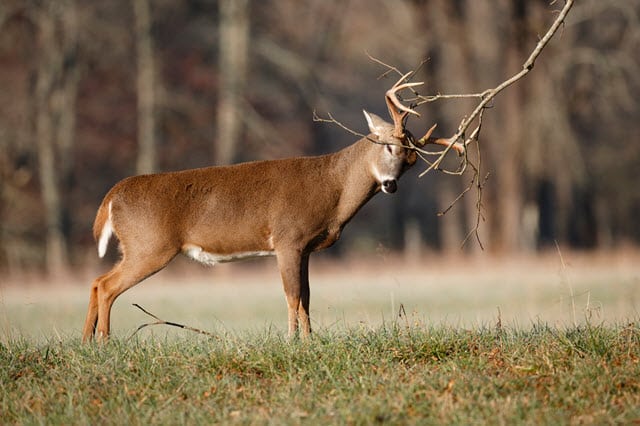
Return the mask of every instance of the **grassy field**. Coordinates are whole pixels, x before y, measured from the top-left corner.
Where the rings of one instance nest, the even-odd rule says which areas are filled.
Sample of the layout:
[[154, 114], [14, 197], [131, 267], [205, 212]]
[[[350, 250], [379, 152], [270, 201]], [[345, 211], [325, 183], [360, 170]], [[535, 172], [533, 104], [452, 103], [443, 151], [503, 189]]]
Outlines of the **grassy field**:
[[20, 340], [0, 345], [0, 413], [2, 424], [197, 424], [201, 423], [250, 424], [627, 424], [640, 422], [640, 322], [617, 326], [583, 326], [563, 330], [539, 324], [525, 332], [498, 327], [469, 330], [445, 327], [405, 326], [399, 323], [372, 329], [362, 327], [319, 333], [309, 342], [288, 341], [279, 333], [268, 332], [213, 338], [187, 337], [175, 339], [113, 340], [104, 346], [82, 345], [75, 339], [36, 345]]
[[[609, 258], [566, 256], [563, 263], [554, 258], [509, 262], [487, 261], [463, 265], [436, 263], [424, 267], [383, 259], [375, 264], [312, 265], [312, 315], [316, 333], [309, 342], [285, 339], [286, 309], [275, 265], [268, 263], [206, 270], [207, 275], [186, 276], [180, 264], [124, 294], [114, 305], [114, 337], [106, 346], [79, 344], [90, 278], [63, 284], [24, 282], [0, 283], [0, 424], [192, 424], [196, 423], [253, 424], [631, 424], [640, 422], [640, 264], [634, 256]], [[214, 339], [166, 326], [147, 327], [130, 338], [137, 326], [152, 320], [130, 304], [138, 303], [162, 318], [215, 332]]]

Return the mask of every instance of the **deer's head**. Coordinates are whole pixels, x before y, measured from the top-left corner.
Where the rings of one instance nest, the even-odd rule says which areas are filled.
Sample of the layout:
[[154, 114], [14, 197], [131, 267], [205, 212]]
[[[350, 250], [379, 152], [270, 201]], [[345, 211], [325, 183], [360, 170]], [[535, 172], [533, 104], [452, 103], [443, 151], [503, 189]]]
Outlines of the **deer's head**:
[[[384, 193], [394, 193], [397, 189], [397, 181], [404, 171], [410, 167], [416, 162], [417, 156], [415, 149], [415, 140], [413, 136], [405, 127], [405, 120], [408, 114], [420, 115], [415, 111], [403, 105], [397, 98], [396, 92], [423, 83], [410, 83], [400, 84], [407, 76], [403, 76], [393, 87], [386, 92], [385, 99], [393, 124], [387, 122], [377, 115], [363, 111], [371, 133], [368, 137], [377, 147], [371, 166], [373, 175], [379, 183]], [[430, 135], [432, 128], [426, 137]]]

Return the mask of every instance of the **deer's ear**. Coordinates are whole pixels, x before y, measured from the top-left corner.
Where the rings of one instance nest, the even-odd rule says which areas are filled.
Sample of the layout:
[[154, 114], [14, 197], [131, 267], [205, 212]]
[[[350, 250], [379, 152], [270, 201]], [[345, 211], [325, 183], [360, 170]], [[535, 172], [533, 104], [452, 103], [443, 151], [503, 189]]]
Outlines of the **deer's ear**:
[[363, 110], [364, 115], [367, 121], [370, 132], [379, 137], [383, 136], [382, 135], [382, 130], [386, 123], [381, 118], [374, 114], [369, 113], [365, 110]]

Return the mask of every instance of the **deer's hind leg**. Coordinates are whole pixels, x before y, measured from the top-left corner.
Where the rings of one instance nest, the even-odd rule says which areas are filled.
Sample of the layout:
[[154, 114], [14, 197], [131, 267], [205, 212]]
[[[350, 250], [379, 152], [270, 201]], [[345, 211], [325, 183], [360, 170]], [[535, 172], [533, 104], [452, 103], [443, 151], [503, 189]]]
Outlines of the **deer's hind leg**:
[[114, 273], [115, 268], [107, 273], [102, 275], [94, 280], [91, 286], [89, 304], [82, 335], [82, 341], [87, 342], [93, 339], [93, 338], [98, 320], [98, 289], [102, 281], [107, 279]]
[[167, 249], [146, 255], [139, 254], [131, 255], [123, 255], [122, 259], [111, 271], [95, 280], [92, 285], [88, 311], [83, 332], [83, 341], [91, 340], [94, 334], [100, 340], [106, 340], [110, 332], [110, 314], [112, 306], [117, 297], [146, 278], [165, 267], [178, 253], [178, 249]]

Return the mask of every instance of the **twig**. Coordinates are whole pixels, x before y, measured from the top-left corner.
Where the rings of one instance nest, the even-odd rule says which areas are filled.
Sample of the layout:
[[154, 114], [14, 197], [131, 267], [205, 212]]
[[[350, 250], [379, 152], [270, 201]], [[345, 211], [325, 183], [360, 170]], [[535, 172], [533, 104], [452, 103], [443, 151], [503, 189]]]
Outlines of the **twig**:
[[475, 235], [477, 241], [481, 249], [484, 250], [484, 247], [480, 238], [479, 233], [480, 223], [485, 219], [482, 213], [482, 197], [484, 184], [488, 179], [491, 173], [487, 173], [482, 181], [478, 180], [477, 185], [476, 218], [476, 222], [474, 226], [468, 233], [465, 237], [460, 247], [464, 247], [471, 236]]
[[483, 98], [487, 95], [490, 90], [485, 91], [480, 93], [460, 94], [447, 94], [425, 95], [418, 95], [419, 102], [415, 103], [417, 107], [425, 103], [433, 102], [444, 99], [446, 100], [451, 99], [456, 99], [479, 98]]
[[340, 122], [334, 118], [330, 112], [327, 113], [328, 119], [323, 118], [317, 115], [316, 111], [314, 109], [313, 114], [313, 121], [316, 122], [329, 123], [334, 124], [338, 126], [344, 130], [352, 134], [361, 138], [367, 137], [367, 136], [353, 130]]
[[[386, 71], [377, 78], [380, 79], [384, 78], [392, 72], [394, 72], [401, 76], [404, 75], [399, 69], [394, 66], [388, 64], [379, 59], [374, 57], [370, 55], [366, 50], [365, 53], [370, 60], [379, 64], [387, 68], [387, 71]], [[411, 74], [409, 75], [413, 75], [415, 74]]]
[[[313, 118], [312, 118], [314, 122], [329, 123], [334, 124], [346, 131], [356, 136], [361, 138], [365, 138], [369, 141], [376, 144], [385, 145], [389, 144], [369, 137], [354, 130], [353, 130], [334, 118], [330, 112], [327, 112], [327, 118], [323, 118], [317, 115], [316, 111], [314, 109], [313, 114]], [[416, 147], [415, 150], [423, 151]]]
[[192, 327], [177, 323], [163, 320], [148, 311], [136, 303], [132, 304], [146, 314], [157, 320], [155, 322], [147, 323], [140, 325], [131, 335], [127, 340], [129, 340], [142, 329], [148, 326], [159, 325], [167, 325], [176, 327], [201, 334], [216, 338], [218, 338], [218, 336], [212, 333]]
[[446, 215], [460, 199], [462, 199], [466, 193], [470, 191], [473, 187], [475, 182], [476, 176], [475, 174], [467, 187], [462, 191], [458, 195], [445, 209], [437, 213], [438, 217]]

